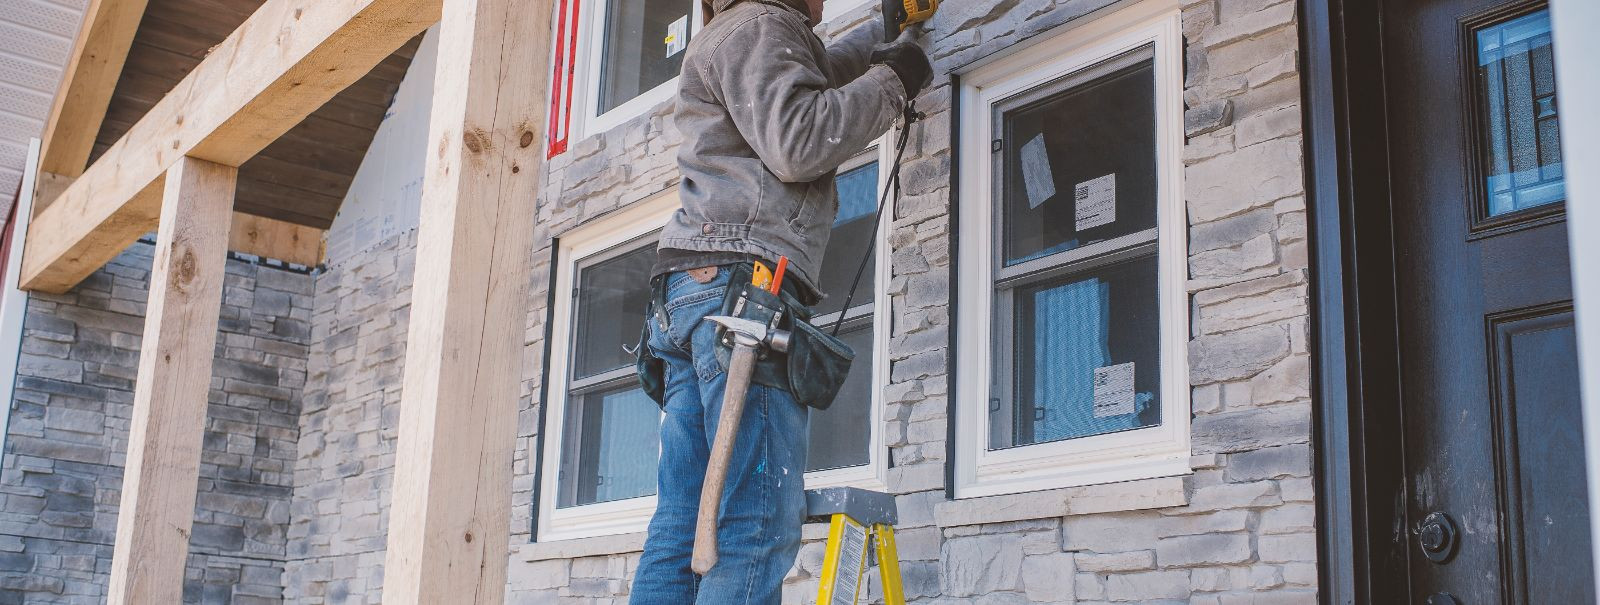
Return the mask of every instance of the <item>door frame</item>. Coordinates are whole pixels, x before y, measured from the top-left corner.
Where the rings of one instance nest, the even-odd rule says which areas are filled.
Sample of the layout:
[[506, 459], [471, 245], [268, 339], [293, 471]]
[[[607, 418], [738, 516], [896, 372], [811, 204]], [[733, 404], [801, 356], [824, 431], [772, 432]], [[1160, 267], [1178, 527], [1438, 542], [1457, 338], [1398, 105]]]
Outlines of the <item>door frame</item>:
[[1399, 461], [1404, 453], [1399, 409], [1398, 352], [1383, 69], [1378, 15], [1382, 0], [1303, 0], [1300, 4], [1308, 224], [1310, 241], [1313, 373], [1318, 532], [1319, 600], [1326, 604], [1393, 602], [1393, 596], [1409, 592], [1404, 536], [1396, 547], [1394, 529], [1404, 509], [1394, 499], [1405, 487], [1400, 464], [1367, 464], [1363, 461]]
[[[1378, 26], [1383, 0], [1300, 0], [1301, 71], [1310, 247], [1314, 409], [1313, 426], [1316, 456], [1319, 601], [1331, 605], [1409, 601], [1409, 542], [1395, 531], [1404, 509], [1403, 443], [1399, 396], [1397, 317], [1381, 31]], [[1584, 273], [1600, 273], [1600, 267], [1599, 243], [1577, 241], [1575, 226], [1572, 251], [1580, 353], [1586, 391], [1584, 409], [1591, 502], [1600, 495], [1600, 383], [1600, 301], [1600, 286], [1586, 291]], [[1600, 157], [1600, 119], [1571, 124], [1562, 120], [1563, 153], [1568, 156]], [[1568, 174], [1568, 221], [1600, 226], [1600, 213], [1590, 208], [1575, 218], [1570, 210], [1600, 196], [1600, 175]], [[1579, 30], [1582, 25], [1557, 24], [1557, 62], [1600, 45], [1587, 39], [1562, 44], [1559, 31]], [[1591, 102], [1600, 101], [1600, 86], [1567, 86], [1558, 93], [1563, 106], [1580, 107], [1576, 94]], [[1573, 11], [1574, 1], [1552, 0], [1554, 15], [1586, 19], [1589, 26], [1600, 26], [1600, 10]], [[1557, 74], [1573, 72], [1571, 64]]]

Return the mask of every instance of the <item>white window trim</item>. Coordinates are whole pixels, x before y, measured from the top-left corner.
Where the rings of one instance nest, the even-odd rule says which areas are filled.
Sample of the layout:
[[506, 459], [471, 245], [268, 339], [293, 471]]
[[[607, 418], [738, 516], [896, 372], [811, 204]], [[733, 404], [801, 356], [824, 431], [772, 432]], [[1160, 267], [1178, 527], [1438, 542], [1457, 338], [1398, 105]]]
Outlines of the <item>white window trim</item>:
[[993, 202], [990, 181], [991, 109], [996, 102], [1147, 44], [1154, 44], [1158, 184], [1158, 274], [1160, 303], [1161, 424], [1154, 427], [991, 451], [987, 449], [991, 355], [987, 346], [961, 346], [956, 353], [957, 411], [954, 497], [968, 498], [1186, 474], [1190, 472], [1190, 415], [1187, 348], [1188, 344], [1186, 222], [1182, 191], [1183, 53], [1180, 13], [1175, 0], [1145, 0], [1100, 17], [1014, 53], [983, 62], [962, 75], [961, 106], [967, 114], [962, 116], [960, 160], [961, 182], [959, 217], [960, 257], [956, 260], [961, 283], [972, 285], [957, 290], [959, 343], [991, 343], [992, 319]]
[[[578, 539], [645, 531], [657, 502], [656, 495], [563, 508], [555, 507], [569, 386], [568, 368], [570, 349], [562, 343], [570, 343], [573, 305], [571, 296], [555, 296], [551, 317], [551, 343], [545, 402], [544, 445], [540, 458], [541, 470], [537, 540], [541, 542]], [[806, 489], [847, 486], [886, 491], [887, 453], [884, 445], [883, 390], [889, 376], [888, 352], [890, 305], [886, 287], [891, 255], [886, 246], [893, 213], [886, 210], [879, 226], [874, 261], [878, 277], [872, 294], [874, 359], [870, 424], [869, 464], [805, 473]], [[676, 188], [624, 210], [618, 215], [573, 229], [560, 238], [554, 292], [570, 292], [580, 262], [660, 229], [680, 204]], [[859, 166], [875, 158], [879, 163], [879, 195], [886, 184], [892, 148], [883, 143], [893, 137], [893, 132], [847, 166]]]
[[[607, 0], [591, 0], [580, 5], [579, 49], [574, 60], [578, 68], [574, 78], [574, 93], [573, 106], [581, 109], [572, 116], [578, 122], [572, 130], [582, 135], [572, 142], [601, 134], [626, 122], [673, 98], [678, 90], [679, 77], [675, 77], [604, 113], [599, 112], [599, 87], [605, 28], [609, 8]], [[689, 19], [690, 39], [699, 32], [703, 18], [701, 4], [697, 1], [690, 1], [693, 6]]]

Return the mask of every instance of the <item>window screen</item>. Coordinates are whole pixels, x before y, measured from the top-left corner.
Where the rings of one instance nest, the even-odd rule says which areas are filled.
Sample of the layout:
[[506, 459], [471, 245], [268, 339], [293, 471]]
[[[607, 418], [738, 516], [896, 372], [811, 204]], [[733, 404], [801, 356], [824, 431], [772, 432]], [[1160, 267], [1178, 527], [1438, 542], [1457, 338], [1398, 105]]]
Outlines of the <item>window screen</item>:
[[998, 449], [1123, 431], [1160, 424], [1159, 311], [1156, 246], [1157, 182], [1153, 47], [1145, 47], [1080, 71], [995, 105], [993, 119], [1002, 139], [996, 147], [996, 223], [994, 333], [989, 449]]
[[841, 172], [837, 179], [839, 207], [821, 269], [818, 288], [828, 296], [815, 310], [815, 323], [829, 331], [833, 323], [843, 313], [846, 320], [838, 336], [856, 352], [850, 372], [835, 401], [827, 410], [812, 412], [807, 470], [812, 471], [865, 465], [869, 463], [872, 423], [874, 345], [873, 316], [875, 263], [869, 261], [848, 310], [842, 309], [847, 292], [873, 237], [872, 224], [878, 200], [879, 167], [876, 161]]
[[599, 113], [605, 113], [679, 75], [690, 34], [694, 3], [690, 0], [608, 0], [599, 86]]
[[579, 263], [575, 282], [570, 386], [566, 401], [558, 482], [557, 507], [570, 507], [655, 494], [659, 449], [660, 408], [637, 387], [633, 371], [633, 356], [623, 349], [637, 343], [649, 296], [650, 271], [655, 258], [655, 244], [634, 242], [622, 252]]

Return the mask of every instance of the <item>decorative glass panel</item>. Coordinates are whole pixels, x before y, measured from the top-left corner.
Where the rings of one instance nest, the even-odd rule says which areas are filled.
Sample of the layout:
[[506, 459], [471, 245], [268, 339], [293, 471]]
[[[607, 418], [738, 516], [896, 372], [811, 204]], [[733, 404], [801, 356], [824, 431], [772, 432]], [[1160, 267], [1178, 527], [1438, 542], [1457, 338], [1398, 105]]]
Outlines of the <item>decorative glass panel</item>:
[[1010, 383], [1003, 385], [1012, 395], [1009, 406], [991, 406], [991, 449], [996, 449], [1128, 430], [1159, 425], [1159, 316], [1156, 256], [1148, 255], [1137, 259], [1020, 287], [1009, 294], [1014, 327], [1010, 341], [1011, 370], [1000, 377]]
[[656, 493], [659, 450], [660, 409], [639, 388], [628, 385], [569, 397], [559, 482], [558, 507], [566, 507], [646, 496]]
[[654, 244], [581, 268], [579, 273], [573, 348], [573, 378], [582, 378], [633, 365], [635, 357], [623, 348], [632, 348], [638, 341], [649, 299], [651, 270], [656, 257]]
[[599, 91], [599, 112], [604, 113], [670, 80], [679, 74], [690, 34], [693, 4], [684, 0], [608, 0]]
[[1484, 169], [1489, 217], [1523, 209], [1562, 201], [1565, 197], [1549, 14], [1547, 9], [1477, 29], [1475, 33], [1477, 53], [1477, 86], [1484, 118], [1481, 124]]
[[1153, 228], [1156, 220], [1156, 177], [1153, 51], [1147, 48], [1102, 63], [999, 106], [998, 115], [1003, 151], [999, 181], [1002, 217], [1000, 266], [1009, 266]]

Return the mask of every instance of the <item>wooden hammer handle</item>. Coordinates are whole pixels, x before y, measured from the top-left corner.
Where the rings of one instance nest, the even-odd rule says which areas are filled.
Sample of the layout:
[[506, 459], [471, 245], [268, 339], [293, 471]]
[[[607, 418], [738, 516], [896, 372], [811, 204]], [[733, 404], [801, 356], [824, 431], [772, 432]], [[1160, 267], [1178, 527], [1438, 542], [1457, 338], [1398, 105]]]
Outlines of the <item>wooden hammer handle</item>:
[[736, 344], [732, 352], [727, 373], [723, 402], [717, 424], [717, 431], [710, 454], [699, 505], [691, 565], [694, 572], [703, 576], [709, 572], [718, 560], [717, 529], [722, 495], [740, 425], [757, 355], [756, 347]]

